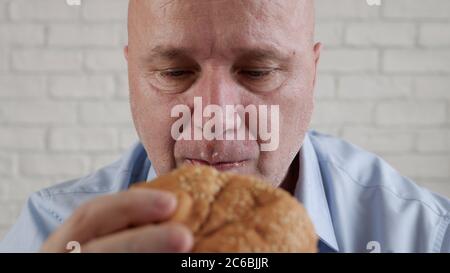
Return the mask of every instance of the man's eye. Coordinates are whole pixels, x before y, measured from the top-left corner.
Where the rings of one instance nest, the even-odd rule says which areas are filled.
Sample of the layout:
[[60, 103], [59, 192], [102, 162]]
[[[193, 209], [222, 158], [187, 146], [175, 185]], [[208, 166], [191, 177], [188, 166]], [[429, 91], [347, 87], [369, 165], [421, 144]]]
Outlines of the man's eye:
[[181, 68], [169, 68], [167, 69], [153, 70], [148, 76], [149, 83], [163, 92], [170, 93], [176, 93], [181, 92], [187, 89], [196, 80], [197, 74], [197, 70], [193, 69]]
[[239, 74], [246, 77], [250, 79], [258, 80], [270, 75], [273, 71], [272, 69], [262, 69], [258, 70], [243, 70], [239, 71]]
[[281, 68], [276, 67], [248, 68], [244, 67], [236, 70], [235, 71], [236, 78], [239, 83], [247, 88], [252, 91], [257, 92], [269, 92], [277, 88], [286, 80], [286, 76], [284, 72]]
[[165, 78], [182, 79], [186, 77], [188, 77], [194, 74], [194, 72], [189, 70], [171, 69], [167, 70], [161, 71], [159, 73], [161, 77]]

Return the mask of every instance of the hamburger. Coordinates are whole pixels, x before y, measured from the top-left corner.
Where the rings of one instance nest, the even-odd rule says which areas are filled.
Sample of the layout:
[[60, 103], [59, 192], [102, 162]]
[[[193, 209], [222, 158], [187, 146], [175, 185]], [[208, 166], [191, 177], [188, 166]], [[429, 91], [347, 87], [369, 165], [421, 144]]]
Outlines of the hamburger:
[[168, 221], [174, 221], [183, 224], [193, 232], [194, 238], [193, 252], [317, 252], [317, 238], [311, 221], [302, 205], [287, 192], [279, 188], [275, 188], [268, 183], [256, 177], [225, 172], [221, 172], [211, 167], [199, 165], [185, 165], [173, 171], [150, 181], [136, 184], [132, 188], [148, 188], [172, 192], [177, 197], [178, 203], [176, 211]]

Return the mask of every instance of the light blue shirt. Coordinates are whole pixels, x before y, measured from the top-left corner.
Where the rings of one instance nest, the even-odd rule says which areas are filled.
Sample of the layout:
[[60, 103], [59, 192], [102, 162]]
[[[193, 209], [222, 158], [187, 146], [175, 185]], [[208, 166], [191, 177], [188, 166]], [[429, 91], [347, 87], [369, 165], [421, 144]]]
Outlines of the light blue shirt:
[[[370, 250], [385, 252], [450, 252], [450, 200], [418, 186], [408, 179], [402, 176], [380, 158], [346, 142], [336, 138], [311, 131], [306, 136], [299, 154], [299, 177], [295, 191], [295, 197], [304, 204], [311, 218], [322, 244], [337, 252], [370, 252]], [[44, 189], [31, 195], [18, 220], [0, 244], [0, 252], [35, 252], [52, 232], [82, 203], [97, 196], [126, 190], [132, 183], [153, 179], [156, 175], [141, 143], [137, 143], [119, 160], [87, 176]]]

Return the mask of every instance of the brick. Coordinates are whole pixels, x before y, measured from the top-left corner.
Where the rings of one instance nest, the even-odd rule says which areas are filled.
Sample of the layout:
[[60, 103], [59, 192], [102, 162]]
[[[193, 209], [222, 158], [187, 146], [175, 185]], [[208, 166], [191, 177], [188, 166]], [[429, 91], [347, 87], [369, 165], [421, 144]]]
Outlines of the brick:
[[444, 178], [448, 177], [450, 174], [450, 168], [447, 167], [450, 166], [450, 156], [434, 155], [393, 155], [391, 156], [386, 156], [384, 157], [387, 161], [391, 163], [393, 167], [400, 171], [404, 175], [409, 177]]
[[450, 130], [446, 129], [438, 129], [440, 130], [434, 129], [436, 130], [421, 130], [418, 135], [417, 144], [417, 149], [421, 152], [429, 152], [446, 153], [450, 152]]
[[441, 47], [450, 47], [450, 23], [425, 23], [420, 26], [419, 44], [424, 46]]
[[80, 116], [82, 122], [88, 124], [132, 124], [132, 120], [130, 111], [130, 107], [128, 102], [86, 102], [81, 105]]
[[[0, 21], [4, 21], [6, 20], [8, 16], [7, 15], [7, 5], [9, 4], [9, 0], [0, 0]], [[1, 235], [0, 237], [1, 239]]]
[[119, 41], [120, 35], [118, 27], [109, 24], [101, 25], [88, 25], [72, 24], [66, 25], [52, 25], [49, 29], [49, 44], [52, 46], [68, 46], [72, 47], [87, 46], [117, 46]]
[[113, 97], [115, 90], [115, 82], [113, 76], [85, 76], [82, 75], [78, 76], [55, 76], [50, 79], [49, 89], [51, 95], [58, 98], [69, 99], [92, 98], [104, 98]]
[[423, 187], [432, 192], [440, 194], [441, 196], [445, 196], [446, 198], [450, 198], [450, 187], [448, 182], [444, 181], [433, 181], [433, 179], [421, 179], [421, 181], [418, 181], [418, 184]]
[[398, 0], [392, 1], [386, 0], [388, 1], [383, 1], [382, 8], [384, 16], [390, 18], [401, 18], [418, 19], [431, 18], [435, 19], [444, 18], [450, 18], [450, 1], [446, 0], [430, 0], [426, 1], [420, 0]]
[[319, 67], [319, 71], [324, 72], [372, 72], [378, 70], [378, 53], [376, 50], [370, 49], [325, 49], [322, 53], [320, 62]]
[[0, 27], [0, 46], [13, 46], [17, 45], [36, 46], [43, 45], [45, 41], [44, 29], [44, 25], [32, 24], [2, 24]]
[[429, 99], [450, 99], [450, 78], [447, 76], [422, 76], [420, 77], [416, 77], [416, 87], [415, 94], [418, 98]]
[[316, 17], [319, 19], [324, 19], [337, 18], [341, 19], [354, 18], [373, 18], [379, 16], [380, 8], [367, 5], [366, 1], [342, 0], [337, 1], [335, 0], [315, 0], [316, 12]]
[[372, 103], [363, 102], [335, 101], [322, 101], [319, 103], [317, 103], [313, 118], [315, 124], [325, 125], [359, 124], [370, 123], [372, 119], [373, 105]]
[[337, 91], [338, 97], [347, 99], [358, 98], [372, 99], [391, 98], [407, 98], [412, 93], [412, 79], [409, 77], [399, 77], [379, 76], [375, 75], [373, 76], [365, 75], [359, 76], [353, 75], [351, 76], [344, 76], [340, 77]]
[[46, 82], [45, 77], [41, 76], [27, 76], [5, 75], [0, 75], [0, 98], [4, 99], [7, 98], [18, 98], [22, 99], [27, 98], [31, 98], [46, 97]]
[[370, 151], [379, 152], [385, 153], [402, 152], [412, 151], [414, 147], [414, 137], [413, 133], [409, 132], [403, 132], [398, 130], [392, 129], [381, 129], [366, 127], [344, 127], [342, 137], [347, 140], [354, 144], [358, 145]]
[[329, 75], [319, 75], [317, 78], [315, 91], [315, 97], [318, 99], [327, 99], [335, 97], [335, 92], [336, 86], [334, 77]]
[[50, 149], [57, 151], [107, 151], [117, 149], [118, 138], [116, 130], [111, 128], [56, 128], [51, 130], [50, 135]]
[[74, 155], [68, 155], [35, 154], [31, 155], [21, 155], [19, 158], [19, 168], [20, 172], [26, 175], [31, 176], [48, 176], [57, 175], [78, 176], [87, 172], [89, 162], [86, 157], [82, 156]]
[[[31, 177], [33, 178], [14, 177], [8, 178], [9, 184], [4, 183], [3, 186], [5, 186], [0, 193], [3, 193], [3, 195], [0, 194], [0, 200], [6, 203], [20, 207], [22, 207], [27, 199], [32, 193], [37, 191], [45, 187], [50, 186], [51, 179], [46, 179]], [[48, 182], [44, 184], [42, 181]]]
[[120, 98], [129, 98], [129, 87], [128, 76], [126, 75], [124, 76], [119, 76], [117, 80], [118, 83], [117, 88], [117, 96]]
[[45, 129], [35, 128], [16, 127], [10, 128], [0, 127], [0, 150], [5, 151], [12, 151], [10, 152], [19, 151], [40, 151], [45, 149]]
[[127, 15], [128, 5], [128, 1], [118, 0], [88, 0], [83, 3], [83, 17], [90, 21], [118, 21], [125, 22]]
[[347, 26], [345, 34], [345, 40], [347, 44], [359, 46], [412, 46], [415, 42], [415, 26], [411, 23], [395, 23], [373, 22], [364, 22], [362, 23], [352, 23]]
[[321, 23], [317, 23], [315, 27], [315, 40], [322, 43], [326, 47], [342, 45], [343, 41], [343, 24], [342, 24], [335, 22], [323, 22]]
[[77, 118], [75, 104], [71, 103], [41, 102], [39, 101], [35, 102], [24, 101], [20, 102], [0, 102], [0, 119], [4, 119], [6, 123], [21, 124], [47, 124], [74, 123]]
[[5, 176], [11, 176], [14, 172], [14, 160], [12, 156], [13, 155], [3, 154], [5, 153], [0, 153], [0, 175]]
[[334, 136], [339, 136], [340, 134], [340, 125], [324, 124], [316, 124], [314, 120], [313, 120], [310, 127], [311, 129], [322, 133]]
[[9, 61], [10, 59], [9, 52], [6, 48], [0, 47], [0, 72], [5, 71], [7, 71], [9, 68]]
[[[16, 220], [20, 213], [20, 212], [22, 205], [18, 205], [18, 203], [16, 202], [8, 202], [2, 201], [1, 200], [0, 205], [2, 209], [2, 214], [0, 218], [0, 226], [4, 226], [3, 227], [7, 226], [11, 223]], [[0, 238], [4, 238], [2, 237], [0, 236]]]
[[12, 19], [18, 21], [73, 21], [79, 18], [80, 11], [80, 7], [71, 6], [67, 5], [65, 0], [42, 0], [38, 1], [20, 0], [15, 0], [10, 2], [10, 7], [9, 12]]
[[438, 125], [444, 123], [446, 120], [446, 104], [442, 102], [411, 102], [393, 101], [391, 102], [384, 102], [379, 104], [376, 109], [375, 115], [377, 124], [386, 125]]
[[134, 127], [131, 127], [120, 131], [120, 148], [124, 150], [128, 149], [139, 140], [138, 136]]
[[85, 61], [87, 69], [94, 71], [120, 71], [125, 72], [127, 68], [125, 58], [123, 54], [123, 49], [115, 49], [113, 50], [91, 50], [86, 53], [86, 57]]
[[13, 51], [12, 60], [14, 68], [21, 71], [50, 71], [54, 72], [73, 71], [78, 71], [81, 69], [83, 61], [81, 52], [64, 50], [47, 49], [43, 50], [39, 49], [25, 49], [23, 50], [19, 50]]
[[90, 167], [90, 171], [92, 172], [99, 169], [111, 164], [115, 162], [121, 158], [122, 154], [120, 153], [115, 153], [111, 154], [107, 153], [109, 154], [98, 155], [94, 155], [92, 158], [92, 164]]
[[118, 28], [119, 34], [119, 44], [122, 48], [123, 47], [128, 44], [128, 27], [126, 23], [122, 23], [124, 24], [119, 24]]
[[450, 50], [426, 50], [404, 49], [387, 50], [383, 58], [383, 69], [387, 72], [409, 72], [413, 73], [418, 72], [426, 73], [439, 72], [450, 72]]

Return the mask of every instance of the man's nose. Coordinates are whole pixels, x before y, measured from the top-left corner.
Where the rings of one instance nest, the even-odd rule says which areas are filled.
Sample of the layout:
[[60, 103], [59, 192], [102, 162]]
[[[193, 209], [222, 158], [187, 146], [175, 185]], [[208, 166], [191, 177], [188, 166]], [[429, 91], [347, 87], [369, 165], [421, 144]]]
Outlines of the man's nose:
[[[238, 129], [241, 125], [239, 115], [234, 113], [235, 105], [242, 105], [242, 93], [241, 87], [234, 80], [230, 72], [223, 68], [211, 67], [204, 70], [201, 77], [197, 83], [196, 89], [194, 92], [196, 98], [201, 97], [202, 107], [197, 107], [194, 105], [193, 117], [197, 126], [201, 124], [202, 128], [209, 121], [214, 118], [215, 130], [224, 130], [223, 133], [227, 133]], [[216, 117], [216, 113], [220, 110], [220, 114]], [[199, 113], [199, 111], [203, 111], [203, 113]]]

